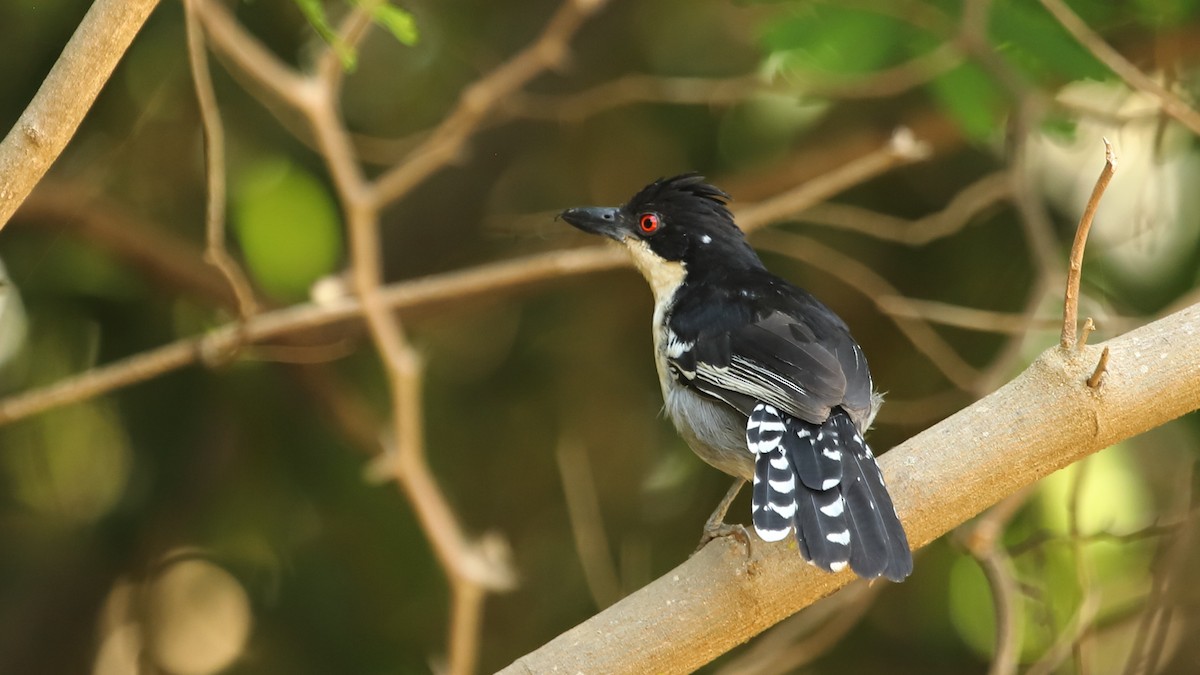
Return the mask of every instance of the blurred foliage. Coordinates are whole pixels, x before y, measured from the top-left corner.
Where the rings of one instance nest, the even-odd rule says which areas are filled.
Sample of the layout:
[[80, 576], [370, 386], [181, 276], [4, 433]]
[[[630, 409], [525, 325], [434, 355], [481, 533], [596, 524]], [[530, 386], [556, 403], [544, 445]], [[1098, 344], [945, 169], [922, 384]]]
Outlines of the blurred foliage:
[[[897, 96], [837, 100], [811, 85], [854, 83], [928, 55], [957, 36], [964, 9], [957, 0], [715, 2], [616, 0], [577, 35], [567, 68], [537, 78], [529, 91], [548, 96], [574, 93], [628, 74], [721, 78], [757, 73], [768, 86], [732, 103], [627, 105], [563, 123], [519, 118], [481, 130], [460, 163], [435, 175], [385, 214], [383, 252], [389, 280], [401, 280], [587, 241], [551, 218], [566, 205], [618, 202], [658, 175], [699, 169], [747, 205], [863, 155], [903, 124], [934, 145], [934, 158], [850, 189], [836, 201], [904, 219], [935, 214], [970, 183], [1006, 167], [1015, 133], [1026, 143], [1030, 183], [1051, 207], [1053, 254], [1063, 260], [1078, 212], [1100, 168], [1102, 134], [1117, 142], [1122, 164], [1098, 218], [1085, 270], [1085, 312], [1105, 316], [1094, 342], [1147, 319], [1200, 286], [1196, 139], [1122, 84], [1033, 0], [990, 2], [986, 44], [1012, 78], [975, 54]], [[389, 408], [385, 379], [368, 341], [353, 327], [293, 351], [247, 348], [232, 362], [176, 373], [0, 429], [0, 672], [124, 672], [141, 655], [165, 672], [421, 673], [441, 662], [448, 613], [445, 580], [407, 503], [393, 486], [369, 482], [365, 449], [334, 418], [344, 405], [378, 438]], [[486, 602], [481, 668], [497, 669], [596, 612], [574, 546], [555, 450], [565, 437], [584, 447], [622, 590], [632, 591], [686, 559], [728, 480], [696, 460], [664, 419], [649, 346], [650, 299], [642, 281], [626, 271], [553, 281], [531, 291], [421, 308], [403, 317], [427, 363], [426, 416], [430, 463], [470, 532], [499, 531], [511, 544], [522, 585]], [[1188, 503], [1200, 430], [1195, 415], [1115, 447], [1041, 485], [1005, 534], [1021, 587], [1026, 663], [1039, 659], [1064, 633], [1090, 592], [1100, 597], [1088, 649], [1096, 673], [1126, 662], [1146, 596], [1165, 569], [1195, 569], [1199, 551], [1194, 518], [1163, 534], [1144, 530], [1177, 522]], [[227, 322], [231, 311], [168, 273], [133, 265], [103, 237], [20, 214], [0, 235], [0, 252], [13, 283], [0, 298], [0, 352], [23, 341], [22, 351], [0, 367], [0, 393], [16, 393]], [[200, 257], [205, 216], [202, 138], [187, 66], [181, 6], [165, 1], [151, 19], [42, 189], [53, 196], [66, 183], [110, 198], [152, 226], [145, 241], [182, 240]], [[444, 116], [464, 87], [533, 40], [557, 3], [404, 0], [372, 5], [377, 30], [355, 50], [331, 41], [348, 70], [343, 115], [379, 169]], [[267, 301], [302, 301], [312, 283], [344, 265], [342, 224], [335, 192], [303, 129], [282, 125], [219, 66], [213, 73], [230, 146], [230, 245]], [[983, 671], [993, 650], [991, 594], [975, 561], [947, 537], [923, 549], [911, 580], [883, 591], [854, 631], [804, 672], [962, 673]], [[797, 219], [782, 225], [848, 253], [912, 297], [1005, 312], [1023, 310], [1039, 274], [1017, 208], [1006, 202], [979, 213], [956, 235], [914, 248]], [[875, 306], [845, 281], [769, 255], [768, 265], [813, 291], [846, 318], [870, 357], [878, 386], [890, 393], [871, 443], [884, 450], [968, 403]], [[1070, 1], [1072, 8], [1140, 67], [1193, 101], [1200, 90], [1200, 3], [1195, 0]], [[90, 4], [87, 0], [0, 3], [0, 127], [16, 120]], [[288, 63], [310, 64], [349, 5], [315, 0], [256, 0], [231, 4], [243, 24]], [[1200, 586], [1183, 573], [1166, 601], [1172, 612], [1160, 659], [1164, 672], [1194, 672], [1200, 651]], [[984, 368], [1004, 350], [1006, 336], [938, 325], [937, 331], [971, 363]], [[1034, 129], [1014, 129], [1013, 106], [1032, 91], [1048, 102]], [[1057, 340], [1055, 331], [1028, 333], [1010, 375]], [[1046, 297], [1038, 316], [1054, 317], [1058, 299]], [[1187, 531], [1174, 555], [1160, 544]], [[1087, 540], [1072, 542], [1070, 513]], [[745, 495], [730, 513], [747, 513]]]
[[304, 170], [281, 158], [261, 158], [241, 172], [234, 172], [231, 178], [234, 188], [233, 207], [233, 225], [249, 271], [262, 289], [281, 299], [303, 299], [314, 281], [324, 275], [332, 273], [341, 259], [341, 223], [334, 202], [322, 182]]
[[[324, 3], [320, 0], [294, 0], [296, 5], [317, 34], [334, 50], [345, 69], [349, 71], [354, 70], [357, 64], [357, 54], [355, 49], [343, 41], [334, 26], [330, 24]], [[412, 14], [383, 0], [361, 0], [356, 3], [367, 7], [374, 23], [389, 32], [396, 40], [405, 45], [414, 45], [418, 39], [418, 30]]]

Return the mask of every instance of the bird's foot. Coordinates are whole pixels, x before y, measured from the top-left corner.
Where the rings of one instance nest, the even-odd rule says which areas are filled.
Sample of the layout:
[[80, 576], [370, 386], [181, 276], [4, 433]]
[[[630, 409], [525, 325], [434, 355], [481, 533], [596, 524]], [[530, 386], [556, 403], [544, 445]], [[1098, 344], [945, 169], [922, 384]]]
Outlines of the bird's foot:
[[726, 537], [731, 537], [739, 541], [745, 546], [747, 558], [751, 558], [751, 540], [748, 532], [745, 527], [739, 524], [728, 524], [720, 521], [714, 522], [710, 521], [705, 525], [699, 545], [694, 553], [698, 552], [714, 539]]

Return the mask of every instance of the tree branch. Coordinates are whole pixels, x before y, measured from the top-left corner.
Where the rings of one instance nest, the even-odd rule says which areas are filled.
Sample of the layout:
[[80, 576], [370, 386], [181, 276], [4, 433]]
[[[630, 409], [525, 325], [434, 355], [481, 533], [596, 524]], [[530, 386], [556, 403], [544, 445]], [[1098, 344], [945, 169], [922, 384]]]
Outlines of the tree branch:
[[[1104, 343], [1112, 352], [1105, 386], [1097, 392], [1084, 384], [1102, 347], [1091, 346], [1078, 353], [1049, 349], [1024, 372], [999, 390], [885, 454], [880, 461], [912, 545], [923, 546], [1012, 493], [1081, 458], [1200, 407], [1200, 308], [1199, 304]], [[690, 672], [784, 618], [855, 579], [853, 573], [830, 575], [805, 564], [792, 546], [758, 543], [756, 558], [747, 562], [742, 545], [719, 539], [667, 574], [501, 671], [508, 675], [537, 672], [674, 673]]]
[[97, 0], [89, 10], [36, 94], [17, 122], [0, 144], [0, 173], [4, 183], [0, 190], [0, 230], [4, 226], [67, 145], [119, 61], [159, 0]]

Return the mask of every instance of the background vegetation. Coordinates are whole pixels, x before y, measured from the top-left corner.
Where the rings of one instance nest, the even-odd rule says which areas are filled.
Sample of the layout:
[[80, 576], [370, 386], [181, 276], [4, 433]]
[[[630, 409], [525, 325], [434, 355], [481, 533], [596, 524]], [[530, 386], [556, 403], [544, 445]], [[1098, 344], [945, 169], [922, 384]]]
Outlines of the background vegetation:
[[[571, 272], [567, 251], [596, 244], [553, 219], [566, 206], [619, 203], [655, 177], [698, 169], [735, 197], [773, 269], [809, 288], [849, 322], [888, 398], [871, 440], [882, 451], [995, 389], [1057, 339], [1069, 241], [1111, 139], [1122, 164], [1094, 225], [1081, 306], [1103, 340], [1200, 299], [1196, 145], [1200, 4], [1189, 0], [741, 2], [646, 1], [321, 3], [317, 0], [165, 1], [145, 25], [66, 152], [0, 236], [9, 283], [0, 291], [0, 515], [0, 672], [397, 673], [500, 668], [685, 560], [728, 479], [695, 458], [663, 419], [649, 344], [650, 294], [637, 276], [585, 248], [590, 275]], [[709, 672], [979, 672], [995, 664], [996, 620], [1014, 621], [1020, 667], [1043, 672], [1194, 672], [1200, 663], [1194, 471], [1200, 429], [1191, 415], [1094, 456], [1003, 503], [982, 522], [1004, 528], [999, 548], [979, 548], [976, 523], [921, 550], [913, 578], [902, 585], [853, 586], [713, 664]], [[80, 0], [19, 1], [0, 5], [0, 127], [15, 123], [91, 4]], [[180, 349], [184, 360], [144, 381], [33, 414], [11, 407], [22, 393], [196, 335]], [[239, 322], [291, 305], [337, 314], [354, 293], [378, 293], [368, 267], [379, 253], [382, 280], [399, 288], [404, 333], [389, 338], [388, 312], [238, 337]], [[196, 86], [208, 80], [188, 51], [188, 14], [213, 57], [208, 157]], [[203, 262], [224, 217], [233, 272]], [[423, 449], [433, 483], [404, 461]], [[218, 111], [225, 143], [212, 146], [213, 111]], [[267, 50], [242, 57], [231, 46], [251, 42]], [[229, 198], [205, 213], [223, 178]], [[506, 277], [490, 264], [522, 259]], [[359, 158], [362, 175], [330, 158]], [[1010, 588], [984, 573], [1000, 566]], [[481, 281], [452, 274], [478, 267]]]

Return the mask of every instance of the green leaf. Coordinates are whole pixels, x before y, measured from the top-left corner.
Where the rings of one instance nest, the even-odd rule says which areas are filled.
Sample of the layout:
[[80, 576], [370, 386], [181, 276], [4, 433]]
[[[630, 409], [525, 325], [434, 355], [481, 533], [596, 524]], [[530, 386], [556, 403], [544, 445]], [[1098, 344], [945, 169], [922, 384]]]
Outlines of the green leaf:
[[1110, 77], [1110, 71], [1065, 30], [1058, 21], [1043, 8], [1031, 0], [994, 3], [990, 21], [990, 36], [997, 48], [1021, 68], [1035, 78], [1042, 79], [1053, 77], [1066, 80], [1089, 79], [1103, 80]]
[[955, 120], [968, 135], [978, 140], [985, 140], [999, 130], [1007, 102], [1001, 91], [982, 69], [972, 63], [966, 63], [940, 76], [930, 83], [929, 89], [934, 98]]
[[413, 46], [418, 42], [419, 36], [415, 20], [412, 13], [394, 6], [387, 2], [381, 2], [373, 5], [370, 9], [372, 20], [377, 24], [392, 34], [395, 39], [406, 46]]
[[325, 12], [324, 6], [321, 0], [293, 0], [310, 24], [318, 34], [336, 53], [345, 71], [352, 71], [356, 66], [356, 53], [354, 49], [343, 41], [329, 22]]
[[233, 225], [250, 273], [261, 287], [279, 298], [294, 299], [306, 296], [311, 285], [318, 278], [332, 272], [342, 256], [341, 228], [337, 210], [323, 183], [285, 159], [275, 158], [257, 162], [236, 179], [238, 189], [233, 208]]
[[863, 10], [823, 5], [803, 8], [793, 15], [768, 25], [763, 36], [769, 62], [793, 67], [800, 70], [836, 74], [862, 74], [890, 65], [900, 53], [900, 46], [916, 32], [912, 27], [893, 18]]

